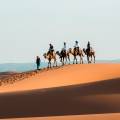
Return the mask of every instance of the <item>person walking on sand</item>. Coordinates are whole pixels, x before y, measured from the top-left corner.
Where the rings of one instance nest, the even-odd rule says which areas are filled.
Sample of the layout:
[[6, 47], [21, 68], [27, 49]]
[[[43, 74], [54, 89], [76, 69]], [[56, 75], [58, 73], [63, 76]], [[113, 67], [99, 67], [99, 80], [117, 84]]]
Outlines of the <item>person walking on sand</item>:
[[39, 70], [40, 64], [41, 61], [39, 56], [37, 56], [36, 59], [37, 70]]

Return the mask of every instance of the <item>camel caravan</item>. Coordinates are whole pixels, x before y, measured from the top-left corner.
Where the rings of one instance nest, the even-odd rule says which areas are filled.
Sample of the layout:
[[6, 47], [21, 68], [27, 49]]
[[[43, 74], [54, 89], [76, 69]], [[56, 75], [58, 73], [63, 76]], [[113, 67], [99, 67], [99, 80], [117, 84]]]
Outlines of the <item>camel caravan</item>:
[[[71, 63], [71, 59], [70, 61], [71, 56], [73, 56], [73, 64], [78, 64], [78, 56], [80, 59], [80, 64], [83, 64], [84, 63], [83, 58], [84, 57], [85, 57], [86, 55], [88, 64], [93, 63], [95, 63], [95, 52], [93, 48], [91, 46], [89, 40], [88, 42], [86, 50], [85, 48], [81, 49], [79, 46], [79, 45], [78, 41], [75, 41], [75, 45], [74, 48], [69, 48], [67, 51], [66, 46], [66, 42], [64, 42], [64, 46], [61, 51], [56, 51], [54, 50], [54, 46], [51, 44], [49, 44], [49, 48], [48, 52], [43, 54], [44, 58], [48, 60], [48, 68], [51, 68], [53, 65], [53, 67], [57, 66], [57, 56], [58, 56], [62, 65], [69, 64]], [[39, 69], [40, 63], [40, 59], [37, 55], [36, 63], [37, 65], [37, 69]], [[54, 61], [53, 64], [52, 66], [52, 61]]]

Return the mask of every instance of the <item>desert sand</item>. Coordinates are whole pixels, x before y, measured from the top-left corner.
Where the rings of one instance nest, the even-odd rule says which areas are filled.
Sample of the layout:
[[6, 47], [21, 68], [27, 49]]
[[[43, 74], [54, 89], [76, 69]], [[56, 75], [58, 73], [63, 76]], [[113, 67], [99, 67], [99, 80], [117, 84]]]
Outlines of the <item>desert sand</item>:
[[[63, 67], [58, 68], [54, 68], [50, 70], [45, 70], [35, 75], [10, 85], [2, 86], [0, 88], [0, 118], [10, 119], [17, 118], [30, 119], [55, 120], [63, 119], [70, 120], [78, 119], [81, 120], [101, 120], [99, 119], [108, 120], [115, 120], [120, 119], [120, 64], [86, 64], [82, 65], [67, 65]], [[63, 117], [53, 117], [55, 116], [65, 116]], [[33, 118], [38, 116], [39, 118]], [[41, 119], [40, 117], [45, 117]]]
[[[14, 119], [15, 120], [120, 120], [120, 114], [105, 114], [107, 115], [103, 114], [98, 114], [100, 115], [82, 115], [72, 116], [68, 116], [54, 117], [44, 117], [38, 118], [40, 117], [26, 118], [18, 118]], [[9, 120], [13, 120], [13, 119], [6, 119]]]
[[7, 85], [2, 87], [0, 87], [0, 93], [8, 92], [12, 92], [21, 91], [37, 89], [50, 88], [63, 86], [74, 85], [85, 83], [95, 82], [97, 81], [106, 80], [114, 78], [119, 78], [120, 76], [120, 64], [93, 64], [87, 65], [89, 64], [86, 64], [82, 65], [70, 65], [62, 67], [57, 69], [47, 70], [40, 72], [40, 74], [36, 74], [36, 75], [26, 79], [22, 80], [11, 85]]

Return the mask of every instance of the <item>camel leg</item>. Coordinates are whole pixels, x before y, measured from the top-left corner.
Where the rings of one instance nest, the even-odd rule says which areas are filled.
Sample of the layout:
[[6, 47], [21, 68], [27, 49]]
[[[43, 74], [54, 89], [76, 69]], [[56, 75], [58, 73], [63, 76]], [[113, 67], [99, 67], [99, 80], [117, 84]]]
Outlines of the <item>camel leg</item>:
[[65, 63], [65, 58], [63, 56], [63, 66]]
[[49, 61], [48, 63], [48, 67], [46, 68], [49, 68]]
[[67, 56], [66, 59], [66, 63], [64, 64], [67, 64]]
[[83, 59], [81, 55], [80, 58], [80, 64], [83, 64]]
[[64, 60], [62, 56], [62, 67], [64, 64]]
[[50, 60], [48, 63], [48, 68], [50, 68]]
[[68, 55], [69, 65], [70, 63], [70, 57]]
[[94, 64], [96, 60], [95, 59], [96, 59], [95, 56], [94, 54], [94, 62]]
[[83, 61], [83, 55], [81, 55], [81, 64], [85, 63]]
[[57, 59], [56, 62], [56, 68], [58, 66], [57, 63]]
[[87, 54], [87, 60], [89, 65], [89, 56]]
[[84, 64], [83, 59], [82, 57], [82, 64]]
[[82, 62], [82, 57], [80, 55], [80, 65]]
[[49, 59], [49, 67], [47, 68], [51, 68], [52, 67], [51, 64], [51, 59]]
[[55, 67], [56, 62], [54, 58], [54, 63], [53, 67]]
[[77, 60], [77, 56], [76, 59], [76, 64], [78, 64]]
[[61, 62], [61, 66], [63, 64], [62, 60], [62, 56], [60, 62]]
[[61, 56], [60, 61], [62, 64], [62, 58]]
[[53, 67], [55, 67], [56, 66], [57, 68], [57, 61], [55, 57], [54, 59], [54, 63]]
[[51, 67], [51, 61], [50, 63], [50, 69]]
[[57, 68], [57, 60], [55, 60], [56, 66]]
[[93, 60], [92, 58], [92, 54], [91, 56], [91, 64]]
[[62, 56], [60, 60], [60, 61], [62, 65]]
[[76, 58], [76, 56], [74, 56], [74, 59], [73, 64], [75, 64]]
[[75, 61], [75, 55], [74, 57], [73, 64], [76, 64], [74, 63]]
[[68, 58], [69, 60], [69, 65], [70, 63], [70, 57]]
[[55, 67], [55, 58], [54, 60], [53, 67]]

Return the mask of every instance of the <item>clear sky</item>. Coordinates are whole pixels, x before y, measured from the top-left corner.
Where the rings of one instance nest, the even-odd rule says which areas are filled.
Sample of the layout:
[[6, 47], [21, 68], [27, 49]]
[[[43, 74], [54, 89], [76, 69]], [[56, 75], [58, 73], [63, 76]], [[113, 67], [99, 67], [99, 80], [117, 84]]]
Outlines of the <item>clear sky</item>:
[[68, 44], [68, 48], [74, 46], [74, 40], [78, 40], [81, 48], [86, 47], [87, 41], [90, 40], [92, 45], [96, 51], [96, 55], [97, 59], [115, 59], [120, 58], [120, 4], [120, 0], [0, 0], [0, 63], [13, 62], [30, 62], [34, 61], [35, 56], [38, 55], [42, 56], [44, 52], [46, 52], [48, 48], [50, 41], [54, 45], [56, 50], [60, 50], [62, 47], [65, 40]]

